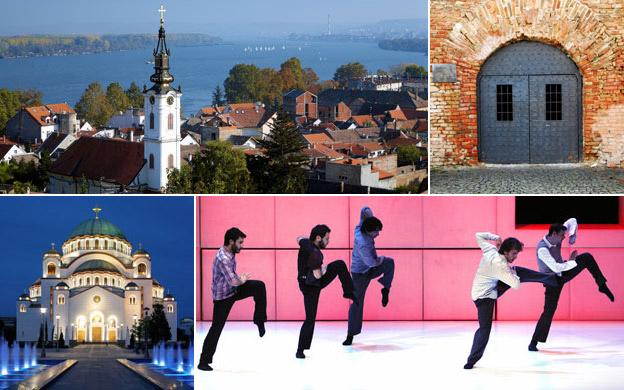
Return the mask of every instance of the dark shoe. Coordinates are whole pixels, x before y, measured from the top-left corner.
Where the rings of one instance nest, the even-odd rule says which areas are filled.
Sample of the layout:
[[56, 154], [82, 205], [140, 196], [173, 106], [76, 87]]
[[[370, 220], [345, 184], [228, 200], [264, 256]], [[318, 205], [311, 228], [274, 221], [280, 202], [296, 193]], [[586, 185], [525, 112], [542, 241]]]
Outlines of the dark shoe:
[[359, 301], [352, 292], [351, 293], [347, 293], [343, 294], [343, 296], [344, 298], [352, 300], [355, 305], [359, 305]]
[[197, 367], [199, 370], [206, 371], [213, 371], [212, 367], [206, 362], [200, 362]]
[[611, 302], [614, 302], [614, 296], [613, 294], [607, 286], [606, 283], [603, 284], [599, 286], [599, 291], [604, 294], [609, 298]]
[[385, 307], [386, 307], [389, 301], [389, 289], [385, 288], [382, 288], [381, 293], [382, 291], [382, 306]]
[[347, 335], [347, 337], [343, 343], [341, 345], [348, 346], [352, 345], [353, 337], [353, 335]]
[[296, 358], [301, 359], [305, 359], [306, 357], [303, 352], [298, 350], [296, 353]]
[[260, 323], [256, 324], [258, 328], [260, 338], [264, 336], [266, 332], [265, 328], [264, 323]]
[[470, 363], [466, 363], [463, 367], [465, 369], [472, 369], [474, 365], [475, 364]]
[[534, 352], [538, 351], [537, 345], [537, 341], [531, 341], [531, 342], [528, 347], [528, 350]]

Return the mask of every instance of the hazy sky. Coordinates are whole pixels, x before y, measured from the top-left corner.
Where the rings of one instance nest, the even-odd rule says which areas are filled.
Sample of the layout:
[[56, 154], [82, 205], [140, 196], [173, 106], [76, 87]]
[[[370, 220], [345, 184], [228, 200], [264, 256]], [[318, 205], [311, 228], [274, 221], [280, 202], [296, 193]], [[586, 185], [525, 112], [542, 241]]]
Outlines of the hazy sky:
[[165, 17], [169, 32], [199, 32], [229, 37], [256, 33], [260, 35], [295, 32], [300, 30], [325, 32], [327, 23], [327, 15], [330, 14], [335, 30], [347, 25], [374, 23], [381, 20], [427, 18], [427, 0], [315, 0], [311, 2], [288, 0], [229, 0], [225, 1], [203, 0], [109, 0], [101, 1], [67, 0], [46, 1], [40, 0], [3, 0], [0, 16], [0, 35], [36, 34], [41, 33], [134, 33], [155, 31], [159, 18], [157, 10], [162, 2], [167, 10]]
[[100, 216], [119, 227], [133, 246], [133, 251], [138, 249], [139, 243], [151, 254], [153, 275], [178, 301], [179, 317], [193, 317], [194, 277], [194, 236], [193, 197], [116, 196], [96, 197], [77, 197], [33, 196], [29, 197], [4, 197], [0, 203], [0, 220], [4, 221], [0, 231], [0, 262], [2, 269], [0, 276], [2, 291], [0, 302], [0, 316], [16, 316], [15, 302], [18, 296], [27, 291], [28, 287], [41, 275], [42, 256], [53, 241], [58, 250], [78, 224], [94, 217], [93, 207], [98, 206], [102, 209]]

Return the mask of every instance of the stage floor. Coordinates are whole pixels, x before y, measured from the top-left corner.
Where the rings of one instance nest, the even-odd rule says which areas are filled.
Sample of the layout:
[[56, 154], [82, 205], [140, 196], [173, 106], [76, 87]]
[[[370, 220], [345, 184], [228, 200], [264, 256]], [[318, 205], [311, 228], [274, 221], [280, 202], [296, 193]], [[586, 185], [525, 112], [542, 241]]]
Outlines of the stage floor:
[[[222, 334], [212, 366], [213, 372], [195, 371], [195, 388], [220, 389], [233, 389], [244, 388], [308, 390], [323, 389], [376, 389], [432, 388], [477, 389], [491, 388], [512, 389], [622, 389], [624, 381], [624, 322], [554, 322], [548, 342], [540, 345], [540, 352], [528, 352], [527, 347], [534, 328], [534, 322], [495, 322], [484, 356], [472, 370], [464, 370], [463, 366], [469, 353], [474, 332], [478, 325], [476, 321], [430, 322], [365, 322], [362, 334], [356, 337], [351, 348], [340, 345], [346, 334], [346, 322], [317, 322], [312, 347], [306, 353], [307, 359], [296, 359], [295, 354], [301, 322], [268, 322], [266, 336], [259, 339], [256, 326], [249, 322], [228, 322]], [[203, 341], [211, 322], [197, 323], [195, 342], [195, 360], [197, 365]]]

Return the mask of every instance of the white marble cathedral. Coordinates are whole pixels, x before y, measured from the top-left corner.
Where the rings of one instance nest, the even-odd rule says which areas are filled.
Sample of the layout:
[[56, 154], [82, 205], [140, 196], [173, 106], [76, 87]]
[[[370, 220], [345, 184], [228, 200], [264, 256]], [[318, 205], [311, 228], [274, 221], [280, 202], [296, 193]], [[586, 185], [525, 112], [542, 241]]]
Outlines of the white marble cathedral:
[[132, 325], [147, 313], [151, 313], [154, 304], [162, 304], [171, 330], [172, 341], [176, 341], [177, 329], [177, 303], [172, 295], [164, 295], [164, 287], [153, 278], [150, 253], [141, 248], [134, 251], [130, 242], [118, 227], [99, 216], [100, 208], [94, 208], [95, 217], [77, 225], [63, 244], [60, 253], [53, 247], [43, 254], [40, 277], [28, 288], [29, 294], [22, 294], [17, 301], [17, 341], [38, 341], [41, 325], [48, 323], [48, 340], [57, 340], [61, 331], [66, 342], [71, 340], [80, 343], [97, 343], [104, 342], [129, 344]]

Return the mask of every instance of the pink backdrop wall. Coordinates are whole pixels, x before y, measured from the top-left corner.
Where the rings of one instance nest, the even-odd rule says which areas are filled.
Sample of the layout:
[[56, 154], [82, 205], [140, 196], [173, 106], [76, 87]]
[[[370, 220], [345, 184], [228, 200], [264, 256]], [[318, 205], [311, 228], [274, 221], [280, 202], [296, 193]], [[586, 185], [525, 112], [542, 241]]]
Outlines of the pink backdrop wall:
[[[525, 227], [517, 229], [515, 225], [515, 197], [453, 197], [449, 196], [409, 197], [404, 196], [302, 197], [201, 197], [197, 206], [198, 240], [196, 318], [209, 321], [212, 316], [211, 271], [214, 254], [222, 243], [225, 230], [235, 225], [246, 233], [245, 248], [237, 257], [239, 272], [251, 272], [252, 278], [263, 280], [267, 287], [269, 320], [303, 320], [303, 300], [296, 281], [297, 235], [307, 235], [314, 224], [325, 223], [332, 229], [330, 244], [324, 252], [326, 262], [342, 258], [349, 266], [354, 227], [358, 222], [361, 207], [368, 204], [385, 225], [376, 242], [378, 253], [395, 258], [396, 270], [389, 307], [383, 309], [380, 304], [380, 285], [372, 281], [365, 300], [365, 320], [476, 320], [476, 311], [470, 297], [471, 283], [481, 255], [473, 234], [478, 231], [492, 231], [504, 237], [515, 236], [526, 244], [516, 264], [536, 269], [535, 246], [544, 234], [544, 227]], [[556, 318], [560, 320], [624, 320], [624, 231], [623, 227], [597, 228], [581, 225], [575, 249], [581, 253], [589, 250], [597, 259], [616, 297], [616, 302], [612, 303], [600, 293], [587, 272], [580, 275], [564, 288]], [[498, 320], [534, 320], [540, 315], [543, 304], [543, 286], [535, 284], [523, 284], [519, 291], [511, 290], [498, 302], [496, 315]], [[338, 280], [322, 291], [317, 318], [321, 320], [343, 320], [347, 318], [348, 302], [342, 296]], [[233, 320], [250, 320], [254, 302], [246, 300], [236, 303], [229, 318]], [[624, 198], [620, 198], [620, 212], [624, 214]], [[564, 256], [571, 252], [566, 245]]]

